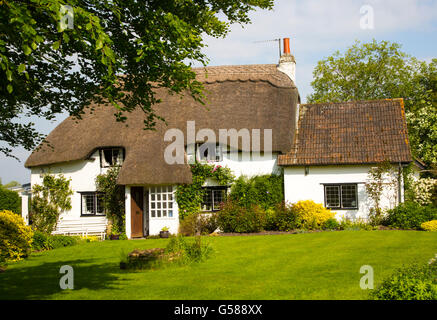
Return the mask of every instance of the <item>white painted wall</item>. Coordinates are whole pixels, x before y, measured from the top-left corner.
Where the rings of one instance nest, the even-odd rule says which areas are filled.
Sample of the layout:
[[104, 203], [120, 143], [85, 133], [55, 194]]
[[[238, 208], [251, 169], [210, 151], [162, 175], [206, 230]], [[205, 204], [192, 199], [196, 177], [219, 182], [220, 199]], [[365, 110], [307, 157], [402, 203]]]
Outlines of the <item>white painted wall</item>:
[[[347, 166], [343, 165], [339, 166], [325, 166], [309, 167], [308, 175], [305, 175], [305, 167], [288, 167], [284, 168], [284, 181], [285, 201], [292, 203], [302, 200], [311, 200], [324, 205], [325, 201], [324, 196], [324, 183], [358, 183], [358, 210], [333, 210], [336, 214], [336, 218], [339, 220], [344, 217], [355, 219], [360, 218], [367, 219], [369, 210], [372, 206], [372, 202], [368, 197], [365, 188], [365, 183], [368, 178], [367, 174], [371, 167], [370, 165]], [[381, 199], [381, 206], [384, 208], [392, 208], [398, 204], [397, 190], [390, 191], [386, 189]]]
[[267, 154], [259, 153], [241, 152], [235, 153], [237, 154], [224, 153], [222, 161], [208, 162], [211, 164], [225, 166], [229, 167], [235, 176], [238, 177], [242, 175], [251, 176], [271, 174], [275, 172], [279, 172], [280, 169], [277, 165], [277, 161], [278, 153]]
[[72, 204], [72, 208], [70, 211], [64, 212], [60, 215], [60, 220], [58, 224], [58, 230], [70, 224], [74, 230], [74, 228], [79, 230], [84, 228], [81, 224], [85, 225], [89, 224], [94, 226], [98, 226], [103, 232], [106, 228], [107, 220], [105, 216], [87, 217], [81, 217], [81, 196], [79, 192], [96, 191], [95, 178], [101, 173], [106, 172], [107, 168], [101, 168], [100, 165], [99, 152], [96, 151], [88, 160], [75, 161], [47, 166], [36, 167], [31, 169], [31, 184], [32, 188], [36, 184], [42, 184], [43, 173], [59, 174], [63, 174], [67, 179], [71, 179], [70, 185], [74, 193], [71, 198]]
[[25, 222], [26, 225], [29, 225], [29, 214], [28, 210], [29, 200], [29, 195], [27, 194], [22, 194], [20, 195], [21, 199], [21, 213], [22, 217]]

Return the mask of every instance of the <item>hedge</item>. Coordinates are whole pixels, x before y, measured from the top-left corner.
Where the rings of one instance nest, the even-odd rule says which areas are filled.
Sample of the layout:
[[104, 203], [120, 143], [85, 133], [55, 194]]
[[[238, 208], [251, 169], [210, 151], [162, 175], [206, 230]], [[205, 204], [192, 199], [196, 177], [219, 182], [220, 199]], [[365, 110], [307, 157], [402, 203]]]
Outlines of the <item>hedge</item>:
[[0, 187], [0, 211], [5, 210], [11, 211], [17, 214], [21, 215], [21, 200], [19, 194], [16, 192]]

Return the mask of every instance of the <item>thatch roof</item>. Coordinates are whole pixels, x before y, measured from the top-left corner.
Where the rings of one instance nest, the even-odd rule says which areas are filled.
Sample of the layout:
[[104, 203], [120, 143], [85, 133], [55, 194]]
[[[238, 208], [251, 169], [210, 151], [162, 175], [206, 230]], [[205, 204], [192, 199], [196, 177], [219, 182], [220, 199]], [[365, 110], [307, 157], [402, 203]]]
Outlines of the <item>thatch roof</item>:
[[128, 119], [126, 123], [116, 123], [114, 115], [114, 107], [106, 105], [94, 106], [95, 110], [92, 114], [89, 109], [80, 121], [70, 117], [65, 120], [48, 135], [47, 140], [53, 148], [45, 145], [34, 151], [24, 164], [27, 168], [86, 159], [98, 148], [107, 147], [125, 147], [126, 157], [119, 175], [118, 183], [123, 184], [172, 184], [191, 182], [191, 173], [188, 165], [168, 165], [164, 160], [164, 150], [169, 143], [163, 140], [165, 130], [172, 128], [178, 128], [186, 134], [187, 121], [195, 121], [196, 129], [209, 128], [215, 131], [217, 138], [219, 129], [273, 129], [273, 151], [285, 153], [291, 149], [295, 130], [296, 108], [299, 97], [297, 89], [292, 81], [283, 73], [277, 70], [276, 65], [249, 65], [240, 66], [207, 67], [207, 75], [204, 68], [196, 69], [197, 79], [204, 83], [206, 96], [206, 107], [196, 102], [188, 94], [182, 99], [176, 95], [170, 95], [163, 89], [159, 89], [157, 93], [162, 102], [154, 107], [156, 113], [164, 118], [168, 124], [158, 123], [155, 131], [143, 131], [145, 114], [139, 109], [127, 115]]
[[296, 137], [295, 146], [288, 154], [278, 156], [278, 164], [285, 166], [356, 164], [380, 163], [386, 161], [394, 163], [408, 163], [412, 161], [408, 138], [403, 101], [401, 98], [391, 100], [359, 101], [352, 102], [309, 104], [301, 105], [299, 110], [298, 131]]

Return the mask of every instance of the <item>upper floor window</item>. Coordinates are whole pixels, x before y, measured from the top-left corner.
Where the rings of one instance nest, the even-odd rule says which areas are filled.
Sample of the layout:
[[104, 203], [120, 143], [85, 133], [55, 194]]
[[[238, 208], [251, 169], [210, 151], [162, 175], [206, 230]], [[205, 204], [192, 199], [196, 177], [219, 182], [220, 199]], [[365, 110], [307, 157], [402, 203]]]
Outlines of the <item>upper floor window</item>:
[[196, 143], [196, 159], [199, 161], [206, 161], [219, 162], [223, 160], [222, 148], [220, 144], [218, 144], [198, 143], [197, 145]]
[[357, 184], [328, 184], [324, 186], [325, 192], [325, 207], [332, 209], [357, 209], [358, 205]]
[[120, 166], [122, 165], [124, 158], [124, 149], [122, 148], [104, 148], [100, 150], [101, 167], [106, 168], [104, 167]]

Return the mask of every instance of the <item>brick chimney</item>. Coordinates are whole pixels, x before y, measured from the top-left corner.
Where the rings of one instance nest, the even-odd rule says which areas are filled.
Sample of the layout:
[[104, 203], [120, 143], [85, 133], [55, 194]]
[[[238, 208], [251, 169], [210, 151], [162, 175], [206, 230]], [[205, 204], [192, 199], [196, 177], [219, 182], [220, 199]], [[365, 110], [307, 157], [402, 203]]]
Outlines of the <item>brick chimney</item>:
[[284, 38], [283, 41], [283, 53], [280, 58], [278, 67], [278, 70], [284, 73], [296, 84], [296, 62], [294, 57], [290, 52], [290, 39], [288, 38]]

